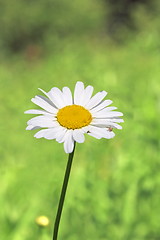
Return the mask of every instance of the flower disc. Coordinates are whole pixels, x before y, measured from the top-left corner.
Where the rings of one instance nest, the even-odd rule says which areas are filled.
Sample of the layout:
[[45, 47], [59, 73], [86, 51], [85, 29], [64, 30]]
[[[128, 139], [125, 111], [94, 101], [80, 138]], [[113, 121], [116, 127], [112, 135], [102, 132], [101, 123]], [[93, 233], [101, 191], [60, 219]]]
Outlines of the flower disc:
[[64, 107], [59, 110], [57, 114], [57, 119], [60, 125], [67, 128], [68, 129], [77, 129], [81, 128], [85, 126], [88, 126], [92, 120], [92, 116], [90, 112], [88, 110], [81, 106], [77, 105], [71, 105]]

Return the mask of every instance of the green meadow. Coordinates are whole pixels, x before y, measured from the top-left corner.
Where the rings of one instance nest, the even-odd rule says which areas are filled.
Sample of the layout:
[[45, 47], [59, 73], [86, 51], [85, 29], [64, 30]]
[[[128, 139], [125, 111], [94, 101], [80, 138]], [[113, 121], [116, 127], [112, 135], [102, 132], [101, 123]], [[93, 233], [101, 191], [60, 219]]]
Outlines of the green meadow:
[[[19, 54], [4, 53], [0, 60], [0, 110], [1, 114], [0, 123], [0, 206], [0, 240], [48, 240], [52, 239], [53, 226], [66, 165], [68, 156], [63, 149], [63, 145], [53, 140], [37, 139], [33, 137], [36, 131], [25, 131], [26, 123], [32, 116], [23, 113], [28, 109], [37, 108], [30, 100], [36, 95], [40, 94], [38, 87], [48, 91], [55, 86], [59, 88], [66, 86], [70, 87], [73, 92], [76, 81], [83, 81], [85, 86], [90, 85], [94, 86], [94, 93], [103, 90], [108, 92], [107, 99], [113, 100], [112, 106], [116, 106], [124, 115], [123, 130], [115, 130], [116, 136], [110, 140], [103, 139], [99, 140], [86, 135], [86, 141], [82, 144], [77, 144], [59, 231], [59, 240], [160, 240], [160, 160], [159, 156], [160, 144], [160, 127], [159, 123], [160, 105], [160, 68], [159, 37], [157, 31], [159, 24], [157, 18], [150, 20], [145, 14], [141, 16], [140, 21], [137, 13], [136, 20], [145, 25], [137, 33], [124, 33], [126, 37], [123, 44], [117, 44], [106, 36], [94, 33], [77, 34], [59, 40], [48, 37], [48, 45], [42, 48], [37, 47], [34, 53], [27, 50]], [[48, 216], [50, 223], [47, 228], [41, 228], [35, 223], [35, 219], [42, 215]]]

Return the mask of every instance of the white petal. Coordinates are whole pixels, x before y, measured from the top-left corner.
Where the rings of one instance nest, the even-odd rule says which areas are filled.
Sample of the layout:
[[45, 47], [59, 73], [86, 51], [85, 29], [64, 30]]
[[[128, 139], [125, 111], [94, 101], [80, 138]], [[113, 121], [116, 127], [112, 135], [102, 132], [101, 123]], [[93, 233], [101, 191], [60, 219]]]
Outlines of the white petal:
[[111, 106], [110, 107], [106, 107], [105, 110], [108, 111], [116, 110], [117, 108], [118, 107]]
[[[45, 98], [44, 96], [43, 98], [45, 98], [45, 100], [47, 99], [47, 102], [55, 108], [57, 109], [57, 106], [54, 104], [53, 98], [52, 98], [51, 90], [47, 93], [43, 90], [41, 88], [38, 88], [41, 92], [43, 92], [48, 98]], [[41, 96], [42, 97], [42, 96]], [[48, 99], [49, 98], [49, 99]]]
[[60, 125], [61, 129], [62, 130], [58, 131], [58, 133], [56, 135], [56, 141], [60, 143], [64, 142], [64, 138], [67, 131], [67, 129], [61, 126]]
[[116, 122], [119, 123], [123, 123], [125, 121], [123, 119], [116, 117], [118, 118], [109, 118], [109, 120], [116, 123]]
[[56, 139], [57, 135], [58, 135], [59, 131], [61, 131], [60, 127], [54, 127], [56, 128], [51, 128], [50, 131], [49, 131], [44, 135], [44, 139], [45, 138], [49, 140]]
[[90, 126], [89, 128], [89, 132], [97, 134], [98, 137], [98, 135], [102, 137], [103, 137], [103, 135], [105, 131], [105, 129], [103, 128], [98, 127], [94, 126]]
[[79, 143], [83, 143], [85, 140], [85, 138], [82, 130], [80, 129], [77, 129], [73, 130], [73, 137], [75, 141]]
[[35, 96], [35, 98], [38, 97], [46, 102], [50, 105], [55, 108], [56, 112], [57, 110], [57, 108], [53, 102], [53, 101], [46, 97], [44, 96], [39, 95]]
[[96, 128], [92, 126], [90, 126], [89, 131], [87, 134], [95, 138], [100, 139], [103, 137], [99, 130], [100, 129], [96, 127]]
[[56, 114], [58, 110], [56, 109], [43, 99], [38, 96], [36, 96], [36, 97], [31, 99], [31, 101], [45, 110], [51, 113], [52, 113]]
[[50, 99], [49, 95], [42, 89], [41, 88], [37, 88], [43, 93]]
[[112, 128], [123, 129], [121, 128], [123, 127], [118, 124], [111, 121], [109, 120], [111, 119], [93, 119], [91, 123], [91, 125], [102, 127], [114, 127]]
[[[45, 98], [45, 99], [48, 99], [48, 101], [47, 102], [53, 105], [55, 107], [57, 107], [53, 104], [52, 99], [50, 98], [50, 95], [42, 89], [40, 88], [37, 89], [40, 90], [41, 92], [44, 93], [44, 95], [46, 95], [46, 97], [42, 96], [41, 97]], [[46, 98], [46, 97], [48, 97]], [[39, 95], [38, 95], [39, 96]]]
[[116, 135], [115, 134], [113, 131], [107, 131], [108, 137], [105, 138], [109, 139], [112, 138]]
[[58, 127], [46, 129], [41, 130], [34, 135], [37, 139], [38, 138], [44, 137], [44, 138], [49, 140], [56, 139], [56, 137], [60, 134], [58, 133], [62, 132], [61, 126]]
[[89, 130], [89, 126], [84, 126], [86, 127], [82, 127], [81, 129], [83, 133], [87, 133]]
[[[101, 110], [105, 108], [106, 110], [106, 106], [110, 105], [111, 103], [112, 105], [112, 101], [110, 100], [105, 100], [97, 106], [91, 109], [93, 110], [89, 110], [92, 112], [90, 113], [94, 113]], [[113, 107], [112, 106], [112, 108], [113, 108]]]
[[78, 104], [80, 104], [79, 101], [80, 103], [80, 99], [81, 93], [82, 95], [84, 90], [84, 86], [83, 82], [79, 82], [79, 80], [76, 84], [74, 92], [74, 104], [80, 105]]
[[123, 116], [123, 113], [121, 112], [115, 111], [111, 111], [107, 112], [106, 110], [107, 116], [108, 117], [112, 117], [110, 118], [114, 117], [118, 117]]
[[62, 91], [63, 93], [63, 98], [67, 106], [68, 105], [72, 105], [73, 103], [72, 93], [71, 92], [69, 88], [67, 87], [63, 87]]
[[106, 109], [104, 109], [95, 113], [94, 113], [93, 117], [100, 118], [112, 118], [122, 116], [124, 115], [120, 112], [114, 111], [107, 111], [107, 107]]
[[47, 112], [43, 110], [31, 109], [26, 111], [23, 113], [28, 114], [42, 114], [46, 115], [55, 116], [55, 114], [52, 114]]
[[100, 91], [102, 92], [98, 92], [95, 96], [92, 97], [88, 103], [88, 104], [85, 105], [86, 108], [90, 110], [91, 109], [99, 104], [107, 94], [107, 92], [105, 91]]
[[96, 112], [92, 112], [92, 110], [90, 110], [91, 113], [93, 118], [111, 118], [109, 117], [110, 115], [110, 109], [111, 111], [116, 109], [116, 107], [109, 107], [107, 108], [106, 108]]
[[61, 90], [56, 87], [55, 87], [51, 89], [49, 93], [48, 93], [54, 104], [55, 104], [58, 109], [59, 107], [59, 109], [64, 107], [65, 105], [66, 107], [66, 104], [63, 99], [63, 95], [61, 91]]
[[80, 96], [79, 94], [79, 105], [84, 106], [88, 103], [92, 95], [93, 91], [93, 87], [89, 85], [90, 86], [87, 86], [84, 90]]
[[119, 129], [122, 129], [122, 126], [116, 123], [112, 123], [111, 121], [111, 126], [112, 124], [113, 128]]
[[43, 115], [42, 116], [38, 116], [34, 117], [29, 120], [28, 120], [27, 124], [31, 124], [32, 126], [32, 122], [39, 121], [39, 120], [48, 121], [48, 120], [51, 121], [53, 120], [53, 116], [46, 115], [48, 116]]
[[35, 130], [40, 128], [41, 127], [37, 127], [30, 125], [29, 124], [26, 128], [26, 130]]
[[51, 130], [49, 129], [43, 129], [39, 131], [34, 135], [34, 137], [39, 138], [41, 138], [45, 136], [45, 134], [49, 132]]
[[82, 103], [82, 106], [84, 106], [90, 101], [94, 88], [93, 87], [89, 85], [89, 87], [88, 85], [84, 91], [84, 95]]
[[54, 127], [59, 126], [59, 123], [57, 121], [53, 121], [52, 118], [51, 118], [48, 116], [38, 116], [36, 117], [35, 117], [29, 120], [27, 123], [29, 125], [37, 126], [42, 127]]
[[87, 134], [97, 139], [101, 139], [102, 137], [98, 135], [97, 134], [92, 132], [93, 133], [89, 133]]
[[65, 152], [67, 153], [71, 153], [73, 150], [74, 146], [74, 142], [72, 134], [73, 134], [73, 130], [68, 130], [65, 135], [64, 148]]
[[34, 127], [32, 125], [28, 125], [26, 128], [26, 130], [32, 130]]
[[89, 128], [90, 134], [88, 135], [92, 135], [93, 137], [93, 134], [96, 138], [100, 137], [98, 138], [105, 138], [109, 139], [114, 137], [116, 135], [111, 131], [106, 130], [108, 129], [96, 127], [94, 126], [90, 126], [90, 130]]

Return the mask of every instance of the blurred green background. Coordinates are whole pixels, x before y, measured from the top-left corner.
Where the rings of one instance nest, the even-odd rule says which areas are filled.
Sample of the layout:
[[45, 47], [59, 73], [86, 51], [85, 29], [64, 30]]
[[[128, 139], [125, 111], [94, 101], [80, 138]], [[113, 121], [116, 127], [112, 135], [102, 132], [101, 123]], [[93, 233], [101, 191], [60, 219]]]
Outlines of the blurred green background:
[[[1, 156], [0, 165], [0, 240], [52, 240], [52, 230], [68, 155], [64, 153], [62, 144], [56, 142], [43, 139], [38, 140], [33, 137], [33, 132], [25, 131], [26, 123], [31, 116], [24, 115], [24, 111], [35, 107], [30, 100], [33, 96], [39, 94], [38, 87], [48, 91], [55, 86], [61, 88], [68, 85], [73, 91], [75, 83], [79, 80], [84, 82], [86, 86], [90, 84], [94, 86], [96, 92], [103, 90], [108, 91], [108, 98], [113, 100], [115, 106], [124, 113], [123, 131], [115, 130], [117, 136], [111, 140], [97, 140], [91, 137], [87, 136], [84, 144], [77, 144], [69, 185], [59, 232], [59, 240], [160, 240], [160, 161], [159, 157], [160, 135], [160, 128], [158, 115], [160, 111], [160, 2], [156, 0], [119, 0], [114, 1], [108, 0], [60, 0], [9, 0], [5, 1], [0, 0], [0, 110], [1, 114], [0, 123], [1, 136], [0, 141], [0, 152]], [[46, 215], [50, 220], [50, 225], [41, 230], [35, 223], [35, 218], [41, 215]]]

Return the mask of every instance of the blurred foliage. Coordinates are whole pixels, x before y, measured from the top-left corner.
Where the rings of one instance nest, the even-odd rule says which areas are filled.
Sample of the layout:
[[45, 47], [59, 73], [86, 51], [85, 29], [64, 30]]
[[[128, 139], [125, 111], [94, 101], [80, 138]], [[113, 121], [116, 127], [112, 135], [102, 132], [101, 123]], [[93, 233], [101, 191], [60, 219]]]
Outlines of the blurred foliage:
[[72, 1], [60, 0], [62, 1], [54, 0], [10, 0], [6, 1], [0, 0], [0, 22], [1, 42], [1, 46], [14, 52], [21, 50], [25, 48], [30, 44], [36, 43], [40, 44], [44, 43], [46, 37], [51, 36], [61, 38], [67, 37], [69, 35], [74, 35], [78, 34], [83, 35], [92, 31], [99, 27], [100, 15], [102, 10], [102, 6], [95, 0], [84, 1], [86, 0], [78, 1], [79, 0]]
[[[160, 210], [159, 203], [160, 187], [159, 162], [160, 136], [160, 128], [158, 116], [160, 112], [160, 73], [159, 68], [160, 58], [159, 27], [160, 23], [157, 15], [159, 3], [155, 1], [157, 8], [154, 15], [141, 5], [137, 6], [136, 10], [133, 14], [135, 23], [139, 29], [135, 32], [129, 32], [122, 26], [119, 36], [125, 38], [125, 44], [121, 45], [116, 44], [104, 34], [106, 21], [104, 2], [81, 1], [50, 1], [58, 6], [52, 17], [52, 8], [48, 7], [49, 1], [16, 1], [0, 1], [1, 19], [0, 23], [2, 51], [7, 52], [6, 56], [1, 57], [0, 72], [0, 110], [1, 114], [0, 123], [1, 136], [0, 141], [0, 180], [1, 184], [0, 191], [0, 220], [1, 224], [0, 235], [2, 240], [50, 240], [52, 235], [52, 229], [67, 159], [67, 155], [63, 152], [63, 146], [54, 141], [33, 138], [33, 132], [25, 131], [26, 121], [31, 117], [22, 114], [26, 110], [34, 107], [30, 100], [34, 95], [39, 94], [37, 88], [40, 87], [46, 91], [55, 86], [59, 87], [68, 86], [73, 90], [76, 81], [81, 80], [87, 85], [93, 85], [96, 92], [104, 89], [108, 92], [108, 96], [123, 113], [125, 122], [122, 131], [116, 131], [116, 137], [111, 140], [97, 140], [91, 137], [87, 136], [84, 144], [77, 144], [73, 166], [60, 227], [59, 239], [66, 240], [79, 240], [83, 239], [92, 240], [160, 240], [160, 234]], [[23, 34], [28, 37], [18, 41], [23, 54], [19, 55], [13, 55], [10, 43]], [[35, 223], [35, 219], [42, 215], [48, 216], [51, 225], [41, 230]], [[37, 39], [33, 37], [40, 24], [41, 36], [37, 33]], [[41, 51], [46, 45], [49, 51], [43, 55]], [[46, 9], [47, 14], [42, 11]]]
[[98, 35], [103, 38], [106, 35], [119, 42], [124, 41], [126, 36], [125, 32], [131, 30], [139, 30], [139, 27], [144, 28], [143, 24], [137, 23], [136, 20], [135, 15], [141, 7], [146, 13], [142, 15], [148, 15], [152, 18], [159, 17], [159, 2], [156, 0], [152, 1], [144, 0], [120, 0], [116, 1], [104, 0], [100, 1], [96, 0], [81, 1], [77, 0], [73, 1], [60, 0], [62, 1], [54, 0], [10, 0], [6, 1], [0, 0], [0, 30], [1, 34], [0, 41], [0, 46], [1, 52], [11, 52], [15, 53], [23, 51], [33, 52], [36, 51], [41, 52], [42, 48], [48, 46], [49, 49], [56, 43], [64, 39], [71, 37], [94, 36]]
[[139, 7], [143, 7], [149, 14], [154, 15], [156, 10], [156, 6], [155, 1], [145, 0], [114, 0], [116, 1], [109, 0], [105, 0], [107, 6], [109, 10], [108, 13], [106, 25], [107, 25], [107, 31], [109, 35], [116, 40], [120, 41], [120, 39], [119, 32], [123, 29], [135, 31], [140, 24], [136, 24], [134, 15], [137, 11]]

